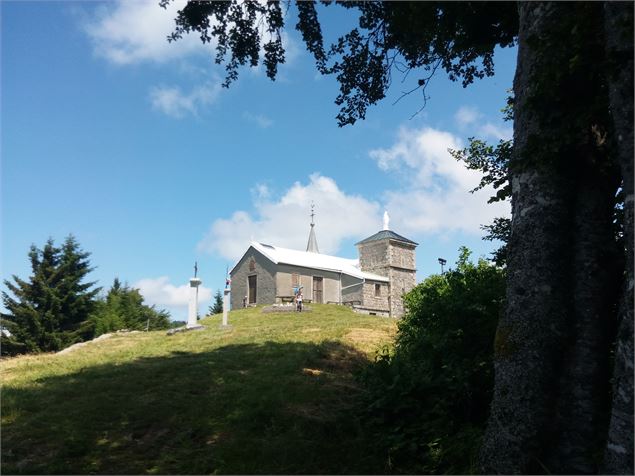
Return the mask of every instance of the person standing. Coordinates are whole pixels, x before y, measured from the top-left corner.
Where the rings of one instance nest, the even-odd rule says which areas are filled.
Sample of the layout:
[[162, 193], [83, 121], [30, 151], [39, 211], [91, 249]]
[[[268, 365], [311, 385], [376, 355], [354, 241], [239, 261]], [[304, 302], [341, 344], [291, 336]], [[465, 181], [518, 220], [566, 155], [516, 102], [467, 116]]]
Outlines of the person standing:
[[296, 309], [298, 312], [302, 312], [303, 298], [302, 289], [301, 287], [298, 291], [298, 292], [296, 295]]

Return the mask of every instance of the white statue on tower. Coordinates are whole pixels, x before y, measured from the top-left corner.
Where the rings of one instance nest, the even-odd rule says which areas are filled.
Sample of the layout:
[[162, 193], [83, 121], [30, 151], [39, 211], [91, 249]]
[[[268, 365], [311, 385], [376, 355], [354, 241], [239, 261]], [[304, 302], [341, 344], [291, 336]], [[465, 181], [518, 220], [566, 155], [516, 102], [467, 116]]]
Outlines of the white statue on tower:
[[383, 217], [383, 230], [389, 230], [389, 221], [390, 219], [387, 211], [385, 209]]

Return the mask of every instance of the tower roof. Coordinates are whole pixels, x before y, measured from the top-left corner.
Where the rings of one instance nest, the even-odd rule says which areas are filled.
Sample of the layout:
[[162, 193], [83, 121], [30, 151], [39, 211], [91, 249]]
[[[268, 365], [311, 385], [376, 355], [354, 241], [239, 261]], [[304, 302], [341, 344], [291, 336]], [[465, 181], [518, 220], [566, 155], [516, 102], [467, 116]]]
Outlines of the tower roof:
[[384, 229], [365, 239], [355, 244], [358, 245], [378, 240], [390, 239], [417, 246], [417, 243], [402, 236], [396, 233], [391, 230]]
[[311, 225], [310, 232], [306, 250], [308, 252], [319, 253], [317, 242], [314, 229], [314, 222], [313, 220], [315, 215], [314, 210], [314, 205], [312, 202], [311, 207]]
[[312, 223], [311, 225], [309, 237], [306, 251], [309, 252], [319, 253], [319, 251], [315, 234], [314, 228], [314, 224]]

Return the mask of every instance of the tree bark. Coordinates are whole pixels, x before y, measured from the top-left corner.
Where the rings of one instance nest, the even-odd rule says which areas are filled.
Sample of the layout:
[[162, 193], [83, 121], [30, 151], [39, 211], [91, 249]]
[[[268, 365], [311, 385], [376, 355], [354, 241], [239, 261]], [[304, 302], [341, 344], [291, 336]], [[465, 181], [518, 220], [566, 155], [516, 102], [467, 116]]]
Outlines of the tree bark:
[[[571, 137], [579, 137], [580, 143], [571, 172], [576, 182], [572, 250], [572, 309], [562, 350], [563, 358], [557, 408], [555, 449], [549, 461], [550, 470], [563, 474], [591, 474], [599, 472], [598, 454], [603, 446], [609, 410], [610, 347], [614, 335], [623, 261], [618, 248], [613, 225], [615, 197], [620, 181], [619, 174], [608, 133], [612, 128], [608, 112], [609, 105], [605, 72], [601, 66], [605, 57], [604, 22], [604, 6], [599, 2], [574, 8], [577, 27], [585, 30], [585, 38], [573, 37], [569, 40], [578, 44], [572, 57], [586, 65], [572, 71], [569, 84], [576, 96], [587, 98], [582, 107], [573, 107], [578, 122]], [[567, 62], [562, 60], [562, 68], [566, 68]]]
[[633, 333], [634, 308], [633, 245], [633, 202], [634, 198], [633, 189], [633, 85], [633, 2], [607, 2], [605, 6], [605, 32], [607, 57], [609, 61], [608, 74], [610, 108], [617, 148], [617, 156], [621, 171], [624, 199], [625, 281], [621, 306], [619, 330], [616, 340], [615, 361], [613, 375], [613, 397], [604, 463], [605, 467], [604, 471], [609, 474], [634, 474], [633, 451], [633, 427], [634, 423], [633, 410], [633, 374], [634, 370]]
[[545, 445], [550, 445], [554, 436], [551, 424], [555, 415], [554, 403], [559, 379], [560, 353], [571, 304], [569, 287], [570, 241], [573, 226], [571, 214], [574, 192], [574, 186], [561, 151], [548, 145], [557, 143], [558, 130], [554, 129], [552, 120], [535, 106], [545, 82], [536, 80], [544, 70], [553, 66], [550, 57], [544, 53], [552, 40], [552, 32], [567, 13], [564, 4], [526, 2], [519, 4], [519, 44], [517, 68], [514, 83], [515, 106], [514, 129], [514, 156], [509, 168], [512, 191], [512, 226], [508, 259], [507, 309], [498, 326], [495, 344], [495, 383], [489, 419], [480, 454], [480, 464], [482, 472], [512, 474], [549, 471], [545, 464]]
[[557, 444], [549, 466], [554, 471], [560, 474], [596, 474], [599, 468], [594, 456], [602, 448], [608, 410], [609, 367], [609, 355], [611, 340], [615, 326], [615, 303], [618, 299], [620, 278], [618, 252], [611, 222], [617, 185], [612, 168], [607, 168], [608, 156], [592, 144], [588, 145], [586, 154], [581, 154], [579, 164], [575, 208], [573, 272], [573, 313], [567, 327], [567, 336], [562, 348], [564, 359], [558, 399]]

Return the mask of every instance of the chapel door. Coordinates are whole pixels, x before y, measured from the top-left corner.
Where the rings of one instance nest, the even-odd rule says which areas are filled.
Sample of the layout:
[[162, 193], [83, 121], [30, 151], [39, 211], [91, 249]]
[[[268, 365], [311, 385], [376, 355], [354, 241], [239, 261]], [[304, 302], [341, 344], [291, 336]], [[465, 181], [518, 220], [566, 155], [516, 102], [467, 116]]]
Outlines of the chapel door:
[[323, 278], [321, 277], [313, 277], [313, 300], [311, 300], [315, 303], [323, 303]]
[[252, 276], [248, 276], [248, 300], [249, 304], [256, 304], [257, 294], [257, 277], [258, 276], [254, 275]]

